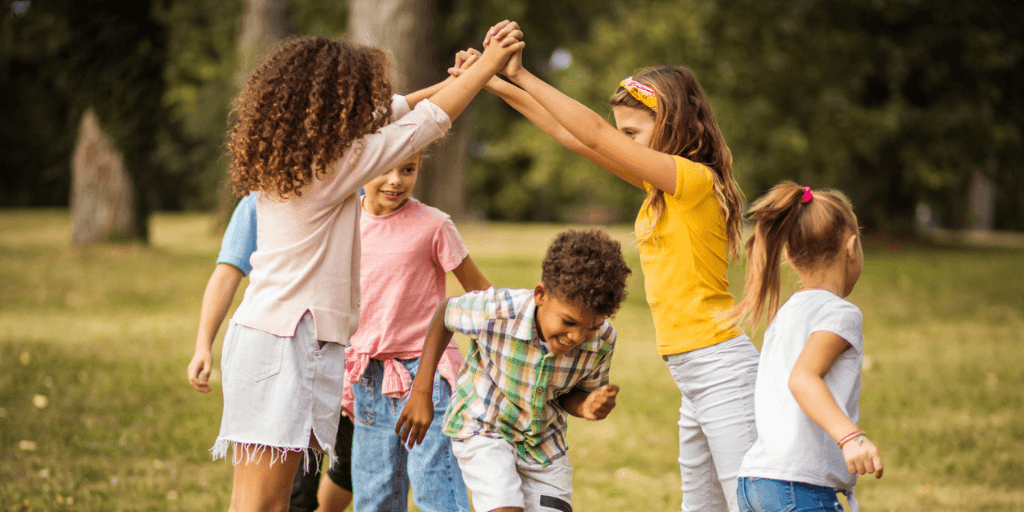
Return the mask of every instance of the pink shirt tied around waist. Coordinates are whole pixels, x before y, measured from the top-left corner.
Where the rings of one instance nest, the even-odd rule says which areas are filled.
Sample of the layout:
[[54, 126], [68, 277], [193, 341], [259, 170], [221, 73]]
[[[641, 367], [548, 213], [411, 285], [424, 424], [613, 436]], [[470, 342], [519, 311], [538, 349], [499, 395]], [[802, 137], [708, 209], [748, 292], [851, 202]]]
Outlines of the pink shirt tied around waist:
[[426, 100], [421, 101], [412, 112], [404, 98], [396, 96], [392, 102], [393, 115], [397, 120], [353, 142], [351, 148], [336, 162], [332, 163], [325, 179], [315, 179], [301, 190], [303, 195], [282, 200], [257, 191], [256, 198], [258, 250], [250, 258], [253, 269], [242, 301], [233, 318], [236, 323], [282, 337], [294, 336], [296, 327], [307, 310], [312, 314], [316, 336], [319, 341], [347, 344], [358, 324], [360, 291], [358, 279], [360, 264], [359, 218], [361, 208], [357, 191], [360, 187], [443, 135], [452, 125], [445, 111]]
[[[421, 356], [426, 333], [436, 308], [445, 297], [446, 273], [458, 267], [469, 253], [449, 216], [410, 197], [407, 203], [392, 213], [376, 217], [363, 211], [360, 222], [362, 248], [360, 276], [362, 295], [362, 304], [358, 329], [351, 339], [351, 345], [346, 351], [346, 376], [342, 407], [351, 412], [353, 398], [351, 386], [362, 378], [371, 359], [381, 360], [384, 367], [382, 394], [398, 399], [408, 396], [413, 376], [397, 359], [415, 359]], [[437, 371], [453, 388], [463, 357], [454, 339], [443, 352]]]

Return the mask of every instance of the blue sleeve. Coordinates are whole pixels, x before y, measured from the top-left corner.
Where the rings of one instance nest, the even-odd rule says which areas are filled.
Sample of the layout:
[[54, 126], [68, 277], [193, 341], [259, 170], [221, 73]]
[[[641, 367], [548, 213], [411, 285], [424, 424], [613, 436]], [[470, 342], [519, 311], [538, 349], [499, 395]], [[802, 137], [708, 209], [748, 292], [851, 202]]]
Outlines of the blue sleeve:
[[251, 193], [240, 201], [233, 214], [225, 233], [217, 262], [230, 264], [240, 269], [246, 277], [251, 271], [250, 258], [256, 249], [257, 233], [255, 199], [255, 195]]

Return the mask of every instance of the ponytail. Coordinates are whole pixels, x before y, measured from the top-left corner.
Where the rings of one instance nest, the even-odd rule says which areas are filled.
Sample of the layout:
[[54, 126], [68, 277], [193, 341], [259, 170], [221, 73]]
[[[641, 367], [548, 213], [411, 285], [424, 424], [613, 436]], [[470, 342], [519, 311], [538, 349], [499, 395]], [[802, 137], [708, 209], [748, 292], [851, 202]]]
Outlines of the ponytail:
[[786, 181], [777, 185], [754, 203], [748, 212], [748, 218], [755, 223], [754, 232], [745, 245], [748, 255], [748, 267], [745, 295], [729, 315], [740, 322], [757, 325], [767, 311], [768, 324], [773, 320], [779, 306], [782, 255], [785, 249], [788, 263], [797, 270], [811, 270], [819, 265], [829, 263], [840, 253], [843, 241], [850, 232], [857, 232], [857, 222], [848, 199], [841, 192], [830, 190], [814, 192], [791, 181]]

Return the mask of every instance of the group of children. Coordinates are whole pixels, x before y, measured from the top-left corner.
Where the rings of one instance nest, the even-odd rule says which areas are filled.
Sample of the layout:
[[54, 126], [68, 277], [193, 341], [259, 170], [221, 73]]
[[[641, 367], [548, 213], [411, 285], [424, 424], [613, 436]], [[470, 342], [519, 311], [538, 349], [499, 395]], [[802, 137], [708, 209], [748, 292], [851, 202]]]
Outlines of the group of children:
[[[618, 244], [599, 229], [565, 231], [556, 237], [543, 260], [541, 281], [533, 290], [494, 288], [473, 262], [449, 216], [410, 197], [426, 145], [441, 136], [481, 88], [494, 93], [566, 147], [648, 193], [636, 219], [636, 234], [658, 350], [680, 390], [679, 454], [684, 510], [842, 510], [835, 493], [851, 494], [858, 474], [883, 473], [877, 449], [857, 427], [862, 347], [860, 310], [845, 300], [860, 275], [862, 256], [856, 218], [843, 194], [782, 183], [753, 204], [748, 216], [757, 224], [748, 244], [747, 295], [735, 306], [725, 272], [741, 246], [742, 196], [733, 178], [731, 156], [703, 91], [691, 71], [678, 65], [648, 69], [622, 81], [611, 100], [616, 127], [522, 68], [523, 34], [515, 22], [503, 21], [489, 29], [481, 50], [460, 51], [446, 81], [405, 96], [391, 96], [387, 58], [381, 50], [318, 37], [293, 39], [267, 58], [253, 73], [237, 101], [238, 118], [229, 136], [232, 180], [242, 199], [233, 217], [204, 298], [189, 380], [198, 391], [209, 392], [213, 341], [244, 274], [250, 282], [225, 334], [221, 362], [224, 403], [220, 432], [212, 449], [215, 459], [235, 450], [231, 510], [301, 510], [405, 510], [410, 484], [416, 506], [425, 511], [469, 511], [469, 493], [475, 511], [572, 511], [572, 475], [566, 437], [567, 414], [600, 421], [614, 409], [618, 387], [608, 381], [616, 334], [608, 320], [624, 300], [628, 269]], [[802, 288], [779, 309], [780, 262], [783, 256], [799, 274]], [[739, 327], [767, 314], [770, 323], [760, 354]], [[445, 273], [453, 272], [467, 294], [445, 299]], [[465, 359], [451, 338], [456, 331], [471, 339]], [[318, 485], [321, 454], [330, 457], [328, 477]]]

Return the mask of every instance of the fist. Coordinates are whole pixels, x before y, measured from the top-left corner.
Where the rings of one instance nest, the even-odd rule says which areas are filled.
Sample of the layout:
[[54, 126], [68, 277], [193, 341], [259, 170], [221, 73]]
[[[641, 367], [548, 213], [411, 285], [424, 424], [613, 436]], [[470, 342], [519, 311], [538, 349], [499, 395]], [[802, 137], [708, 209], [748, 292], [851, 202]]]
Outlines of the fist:
[[583, 405], [583, 417], [588, 420], [602, 420], [608, 415], [615, 406], [616, 402], [616, 396], [620, 388], [616, 385], [608, 384], [590, 393]]

